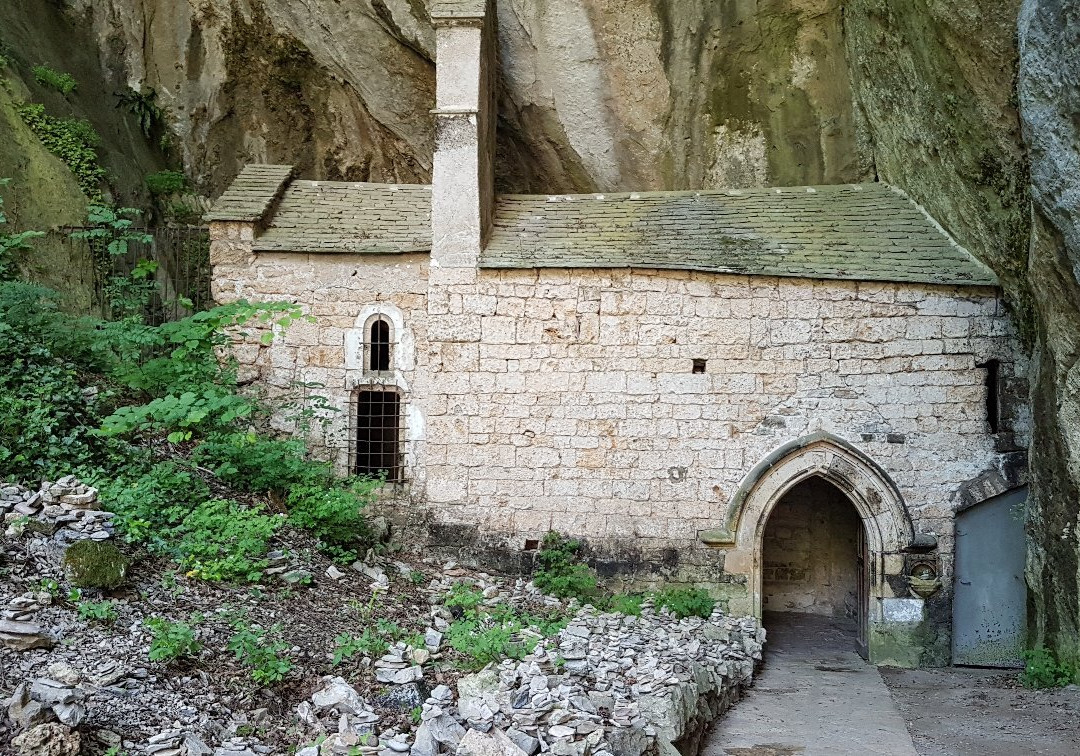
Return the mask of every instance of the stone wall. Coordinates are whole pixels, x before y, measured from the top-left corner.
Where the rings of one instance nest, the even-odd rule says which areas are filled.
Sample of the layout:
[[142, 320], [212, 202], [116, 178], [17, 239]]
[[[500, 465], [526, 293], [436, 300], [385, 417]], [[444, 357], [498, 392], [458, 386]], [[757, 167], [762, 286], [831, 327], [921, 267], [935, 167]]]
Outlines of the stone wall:
[[769, 517], [763, 540], [763, 607], [765, 611], [787, 611], [853, 618], [857, 618], [858, 578], [857, 557], [859, 530], [862, 526], [856, 510], [840, 491], [826, 481], [812, 478], [799, 484], [784, 496]]
[[[975, 365], [999, 357], [1004, 378], [1024, 375], [1004, 309], [991, 290], [732, 276], [678, 272], [589, 270], [481, 271], [476, 283], [439, 287], [428, 300], [424, 256], [373, 257], [271, 254], [248, 257], [219, 240], [215, 247], [215, 296], [220, 300], [289, 298], [318, 320], [293, 326], [272, 348], [247, 344], [236, 351], [244, 370], [282, 393], [297, 380], [326, 384], [324, 392], [343, 411], [334, 424], [343, 437], [350, 390], [368, 380], [347, 348], [373, 307], [397, 313], [405, 346], [397, 350], [394, 376], [409, 406], [407, 460], [412, 498], [430, 504], [437, 520], [465, 526], [459, 533], [506, 535], [505, 546], [516, 551], [551, 528], [589, 538], [605, 560], [661, 564], [677, 573], [721, 576], [723, 553], [701, 547], [697, 532], [716, 527], [740, 482], [752, 467], [781, 444], [821, 430], [851, 441], [886, 470], [900, 489], [919, 532], [936, 533], [943, 554], [952, 553], [951, 515], [965, 482], [1001, 470], [1013, 439], [989, 434], [985, 420], [985, 372]], [[1028, 420], [1020, 405], [1007, 405], [1006, 423], [1025, 438]], [[338, 442], [336, 460], [345, 466], [348, 446]], [[705, 360], [705, 373], [694, 374], [694, 360]]]

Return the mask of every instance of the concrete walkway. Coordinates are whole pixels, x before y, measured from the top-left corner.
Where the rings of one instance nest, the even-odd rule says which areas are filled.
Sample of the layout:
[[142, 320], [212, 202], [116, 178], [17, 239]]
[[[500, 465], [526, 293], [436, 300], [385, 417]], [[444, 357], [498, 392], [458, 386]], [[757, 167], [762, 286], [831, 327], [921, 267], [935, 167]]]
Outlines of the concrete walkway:
[[853, 629], [836, 620], [808, 615], [778, 615], [765, 618], [769, 632], [764, 667], [747, 696], [722, 717], [704, 745], [703, 756], [811, 756], [830, 755], [918, 756], [903, 719], [878, 670], [855, 653]]

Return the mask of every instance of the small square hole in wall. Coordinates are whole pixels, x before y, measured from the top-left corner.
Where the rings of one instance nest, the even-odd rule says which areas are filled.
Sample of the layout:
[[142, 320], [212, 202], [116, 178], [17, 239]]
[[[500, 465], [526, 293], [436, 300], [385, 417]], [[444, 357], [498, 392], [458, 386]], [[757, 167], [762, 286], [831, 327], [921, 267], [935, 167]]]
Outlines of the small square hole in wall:
[[704, 374], [706, 371], [706, 359], [692, 359], [692, 374]]
[[538, 550], [539, 546], [539, 540], [535, 539], [526, 539], [524, 545], [524, 550], [529, 551], [533, 551]]

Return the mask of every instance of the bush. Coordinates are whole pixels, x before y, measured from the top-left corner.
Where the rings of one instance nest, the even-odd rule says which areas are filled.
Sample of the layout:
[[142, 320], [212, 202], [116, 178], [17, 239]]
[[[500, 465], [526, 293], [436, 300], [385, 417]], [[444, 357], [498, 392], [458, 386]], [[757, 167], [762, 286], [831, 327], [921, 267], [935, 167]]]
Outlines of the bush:
[[263, 558], [268, 550], [268, 543], [282, 523], [282, 517], [265, 514], [260, 507], [245, 507], [232, 500], [213, 499], [201, 503], [177, 526], [173, 534], [175, 540], [171, 546], [190, 575], [212, 581], [235, 579], [258, 581], [268, 563]]
[[293, 487], [288, 496], [289, 520], [293, 525], [309, 531], [320, 541], [324, 549], [343, 559], [355, 560], [355, 548], [371, 543], [371, 532], [363, 515], [363, 511], [373, 497], [376, 484], [369, 481], [355, 481], [350, 486], [342, 488], [328, 488], [320, 486], [302, 485]]
[[541, 566], [533, 575], [533, 582], [541, 591], [560, 598], [576, 598], [582, 601], [596, 600], [598, 593], [597, 579], [594, 572], [586, 565], [580, 561], [581, 543], [567, 538], [556, 532], [552, 531], [545, 536], [538, 558]]
[[1052, 650], [1040, 646], [1029, 650], [1024, 653], [1025, 668], [1020, 677], [1022, 683], [1025, 687], [1038, 689], [1043, 688], [1060, 687], [1071, 684], [1080, 677], [1080, 668], [1064, 660], [1059, 659]]
[[180, 463], [170, 461], [157, 463], [144, 468], [134, 465], [122, 472], [94, 480], [101, 499], [116, 516], [113, 522], [130, 543], [145, 543], [159, 551], [167, 538], [201, 502], [210, 498], [210, 489], [204, 481]]
[[185, 656], [197, 656], [203, 647], [195, 638], [193, 629], [187, 624], [182, 622], [172, 622], [160, 617], [150, 617], [145, 619], [144, 623], [151, 633], [152, 638], [149, 653], [150, 661], [170, 662]]
[[188, 184], [186, 176], [181, 171], [165, 170], [147, 175], [145, 180], [148, 190], [154, 195], [165, 195], [177, 193], [184, 191]]
[[56, 294], [42, 287], [18, 282], [0, 282], [0, 476], [30, 482], [66, 474], [76, 467], [101, 463], [122, 445], [96, 437], [93, 431], [101, 409], [111, 398], [110, 393], [95, 386], [85, 387], [84, 371], [96, 366], [89, 337], [81, 321], [61, 312]]
[[242, 622], [233, 625], [235, 631], [228, 644], [228, 650], [234, 653], [235, 658], [251, 669], [253, 680], [262, 685], [278, 682], [292, 669], [293, 663], [287, 654], [289, 646], [280, 640], [281, 626], [276, 624], [268, 630], [245, 626]]
[[644, 597], [636, 594], [624, 594], [612, 596], [608, 603], [607, 608], [609, 611], [626, 615], [639, 616], [641, 613], [641, 607]]
[[716, 603], [703, 588], [671, 588], [658, 592], [655, 596], [656, 610], [667, 607], [677, 618], [681, 619], [691, 616], [708, 618], [711, 614]]
[[261, 438], [249, 432], [214, 435], [199, 445], [193, 453], [193, 461], [211, 469], [224, 481], [243, 490], [256, 493], [273, 493], [284, 496], [292, 487], [302, 484], [323, 488], [331, 482], [329, 466], [308, 462], [304, 443], [298, 439], [278, 440]]
[[462, 581], [457, 581], [452, 585], [451, 590], [443, 603], [447, 608], [459, 607], [466, 611], [470, 611], [475, 609], [483, 602], [483, 593], [478, 587]]
[[42, 85], [55, 90], [66, 96], [77, 89], [78, 83], [76, 79], [69, 73], [59, 72], [45, 65], [37, 65], [32, 68], [32, 72], [36, 81]]
[[64, 554], [64, 565], [73, 584], [81, 587], [111, 590], [120, 586], [126, 577], [129, 561], [112, 543], [89, 540], [82, 540], [71, 545]]

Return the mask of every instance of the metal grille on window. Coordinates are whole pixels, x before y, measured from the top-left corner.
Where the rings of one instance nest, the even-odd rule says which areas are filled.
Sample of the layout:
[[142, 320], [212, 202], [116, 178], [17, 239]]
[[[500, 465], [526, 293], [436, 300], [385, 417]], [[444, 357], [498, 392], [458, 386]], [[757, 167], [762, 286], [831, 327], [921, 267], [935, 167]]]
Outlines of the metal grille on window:
[[369, 372], [382, 372], [391, 370], [392, 360], [392, 328], [390, 322], [385, 316], [380, 314], [373, 317], [369, 322], [366, 335], [367, 357], [366, 366]]
[[401, 482], [403, 475], [403, 460], [402, 447], [403, 433], [402, 396], [397, 387], [367, 384], [359, 387], [353, 394], [352, 413], [354, 428], [351, 467], [353, 473], [360, 476], [383, 477], [388, 482]]

